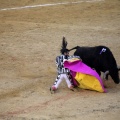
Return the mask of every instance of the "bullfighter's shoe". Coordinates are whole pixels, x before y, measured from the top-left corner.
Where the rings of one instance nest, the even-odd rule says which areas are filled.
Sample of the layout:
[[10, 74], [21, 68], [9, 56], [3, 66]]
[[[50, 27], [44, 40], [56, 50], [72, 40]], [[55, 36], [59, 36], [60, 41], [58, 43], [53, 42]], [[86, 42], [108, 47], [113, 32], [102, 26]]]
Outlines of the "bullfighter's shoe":
[[69, 88], [71, 91], [74, 91], [74, 86], [71, 85]]
[[58, 89], [57, 88], [53, 86], [49, 88], [51, 89], [50, 90], [51, 94], [56, 93], [54, 92]]

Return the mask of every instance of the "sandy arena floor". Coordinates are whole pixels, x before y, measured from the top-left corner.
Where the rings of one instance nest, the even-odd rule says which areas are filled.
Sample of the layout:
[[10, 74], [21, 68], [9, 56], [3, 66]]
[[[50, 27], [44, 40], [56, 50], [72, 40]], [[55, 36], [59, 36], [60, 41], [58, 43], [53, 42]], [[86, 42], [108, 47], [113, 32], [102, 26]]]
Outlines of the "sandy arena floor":
[[[113, 53], [118, 65], [120, 65], [120, 0], [93, 0], [33, 0], [0, 0], [0, 120], [94, 120], [120, 120], [120, 85], [115, 85], [110, 77], [105, 83], [107, 87], [107, 93], [101, 93], [93, 91], [79, 89], [78, 91], [73, 92], [68, 89], [65, 82], [61, 83], [59, 90], [54, 94], [50, 94], [49, 88], [53, 83], [56, 77], [56, 72], [55, 57], [60, 54], [59, 52], [61, 45], [63, 35], [68, 42], [68, 48], [71, 48], [77, 45], [82, 46], [88, 46], [105, 45], [109, 47]], [[67, 4], [50, 6], [38, 7], [22, 9], [12, 9], [2, 10], [5, 8], [12, 8], [26, 6], [30, 6], [42, 4], [51, 4], [69, 2], [75, 2], [77, 1], [83, 1], [80, 3], [72, 4]], [[70, 53], [72, 55], [74, 51]]]

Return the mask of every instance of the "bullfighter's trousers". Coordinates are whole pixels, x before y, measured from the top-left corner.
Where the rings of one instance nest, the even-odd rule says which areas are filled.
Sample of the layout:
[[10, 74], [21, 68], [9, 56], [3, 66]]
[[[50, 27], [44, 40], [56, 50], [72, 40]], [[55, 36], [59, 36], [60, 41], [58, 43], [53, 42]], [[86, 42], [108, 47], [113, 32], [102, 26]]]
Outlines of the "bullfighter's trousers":
[[72, 85], [72, 78], [70, 74], [66, 74], [64, 73], [62, 74], [58, 74], [58, 75], [53, 85], [56, 89], [57, 89], [62, 81], [65, 80], [67, 84], [67, 85], [69, 89]]

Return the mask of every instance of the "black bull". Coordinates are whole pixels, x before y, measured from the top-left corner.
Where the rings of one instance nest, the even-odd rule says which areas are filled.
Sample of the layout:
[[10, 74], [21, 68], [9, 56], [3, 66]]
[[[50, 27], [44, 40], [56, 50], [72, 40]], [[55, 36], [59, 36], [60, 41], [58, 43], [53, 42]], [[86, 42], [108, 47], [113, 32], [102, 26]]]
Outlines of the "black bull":
[[74, 49], [76, 49], [76, 52], [75, 50], [74, 55], [80, 56], [80, 57], [84, 63], [92, 68], [94, 68], [100, 76], [102, 71], [103, 72], [106, 73], [104, 72], [109, 71], [109, 74], [112, 78], [116, 84], [119, 84], [120, 80], [119, 79], [119, 72], [118, 74], [119, 69], [118, 69], [116, 61], [112, 53], [108, 47], [104, 46], [87, 47], [86, 47], [81, 47], [77, 46], [69, 50], [70, 51]]

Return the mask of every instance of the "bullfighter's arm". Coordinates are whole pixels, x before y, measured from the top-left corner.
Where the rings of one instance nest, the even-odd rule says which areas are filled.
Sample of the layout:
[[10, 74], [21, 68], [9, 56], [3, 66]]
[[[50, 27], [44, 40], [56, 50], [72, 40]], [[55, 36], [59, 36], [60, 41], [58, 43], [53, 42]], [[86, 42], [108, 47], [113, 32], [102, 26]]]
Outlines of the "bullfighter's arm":
[[60, 56], [57, 56], [56, 59], [56, 64], [57, 68], [62, 68], [61, 59], [60, 61]]

